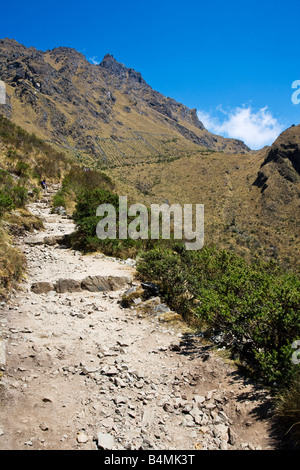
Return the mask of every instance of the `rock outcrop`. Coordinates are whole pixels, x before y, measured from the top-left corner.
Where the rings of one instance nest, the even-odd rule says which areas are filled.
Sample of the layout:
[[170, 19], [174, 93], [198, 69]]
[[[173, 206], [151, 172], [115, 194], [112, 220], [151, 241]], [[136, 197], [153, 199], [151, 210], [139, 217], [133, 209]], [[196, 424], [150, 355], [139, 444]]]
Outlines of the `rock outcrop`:
[[[195, 109], [191, 109], [152, 89], [143, 78], [141, 73], [120, 63], [111, 55], [107, 54], [99, 65], [92, 64], [79, 52], [71, 48], [61, 47], [43, 52], [32, 47], [28, 48], [10, 39], [2, 39], [0, 43], [0, 78], [5, 82], [7, 90], [7, 105], [1, 107], [1, 112], [26, 130], [34, 131], [39, 137], [61, 146], [68, 152], [94, 164], [97, 160], [99, 165], [114, 165], [140, 161], [144, 158], [173, 155], [187, 147], [186, 152], [202, 147], [243, 153], [249, 150], [243, 142], [214, 135], [207, 131], [199, 120]], [[173, 142], [172, 147], [163, 144], [165, 140]]]

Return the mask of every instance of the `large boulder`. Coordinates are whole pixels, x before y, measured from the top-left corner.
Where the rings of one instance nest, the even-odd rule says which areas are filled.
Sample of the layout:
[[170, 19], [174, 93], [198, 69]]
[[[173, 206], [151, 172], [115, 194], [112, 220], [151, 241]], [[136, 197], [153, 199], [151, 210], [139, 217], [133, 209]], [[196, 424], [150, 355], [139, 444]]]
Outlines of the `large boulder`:
[[56, 282], [55, 287], [55, 289], [57, 293], [74, 292], [78, 292], [82, 290], [80, 281], [72, 279], [60, 279]]
[[33, 284], [32, 283], [31, 290], [36, 294], [40, 294], [47, 293], [54, 290], [54, 285], [50, 282], [37, 282]]
[[89, 276], [81, 281], [81, 289], [86, 290], [93, 292], [97, 292], [102, 291], [102, 292], [109, 291], [113, 291], [118, 290], [124, 287], [130, 283], [130, 279], [125, 276]]

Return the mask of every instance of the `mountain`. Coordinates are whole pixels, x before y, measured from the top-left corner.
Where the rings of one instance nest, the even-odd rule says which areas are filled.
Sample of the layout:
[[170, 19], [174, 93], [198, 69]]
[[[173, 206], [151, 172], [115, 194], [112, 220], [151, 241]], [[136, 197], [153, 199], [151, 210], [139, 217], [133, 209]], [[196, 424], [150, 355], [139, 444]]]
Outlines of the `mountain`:
[[205, 204], [205, 243], [232, 250], [246, 258], [266, 259], [277, 258], [286, 266], [295, 269], [299, 268], [299, 205], [300, 185], [299, 166], [300, 144], [300, 126], [293, 126], [282, 133], [273, 144], [258, 151], [252, 151], [240, 141], [210, 134], [198, 119], [196, 111], [160, 94], [147, 84], [140, 73], [116, 61], [112, 55], [107, 54], [99, 65], [92, 64], [80, 53], [73, 49], [61, 47], [44, 52], [29, 48], [9, 39], [0, 40], [0, 78], [6, 83], [7, 105], [0, 105], [0, 112], [27, 131], [36, 135], [51, 146], [91, 168], [102, 168], [111, 179], [118, 194], [127, 195], [131, 201], [149, 204], [156, 203]]
[[290, 186], [288, 182], [293, 183], [299, 182], [300, 174], [300, 137], [299, 126], [292, 126], [283, 132], [276, 140], [268, 151], [259, 171], [257, 179], [254, 184], [261, 188], [262, 193], [268, 189], [268, 193], [270, 190], [270, 182], [272, 186], [276, 185], [276, 180], [279, 178], [287, 184], [286, 192], [290, 194]]
[[214, 244], [219, 247], [229, 249], [248, 259], [279, 259], [283, 265], [297, 270], [300, 266], [299, 245], [300, 235], [299, 212], [300, 181], [299, 170], [300, 144], [300, 124], [284, 131], [272, 145], [259, 151], [237, 154], [216, 152], [188, 155], [174, 161], [154, 162], [147, 165], [138, 164], [134, 167], [126, 167], [126, 174], [122, 168], [111, 168], [109, 174], [114, 179], [119, 194], [127, 194], [137, 202], [143, 202], [148, 205], [154, 203], [205, 204], [205, 245]]
[[130, 165], [142, 161], [156, 161], [161, 159], [174, 158], [208, 149], [234, 153], [247, 153], [250, 149], [241, 141], [211, 134], [198, 119], [196, 109], [191, 109], [152, 89], [145, 81], [140, 73], [116, 61], [112, 55], [107, 54], [99, 65], [92, 64], [79, 52], [71, 48], [61, 47], [43, 52], [32, 47], [28, 48], [11, 39], [1, 39], [0, 44], [0, 78], [5, 82], [7, 91], [7, 105], [0, 108], [10, 120], [47, 141], [62, 147], [87, 165], [102, 167], [122, 166], [126, 163]]

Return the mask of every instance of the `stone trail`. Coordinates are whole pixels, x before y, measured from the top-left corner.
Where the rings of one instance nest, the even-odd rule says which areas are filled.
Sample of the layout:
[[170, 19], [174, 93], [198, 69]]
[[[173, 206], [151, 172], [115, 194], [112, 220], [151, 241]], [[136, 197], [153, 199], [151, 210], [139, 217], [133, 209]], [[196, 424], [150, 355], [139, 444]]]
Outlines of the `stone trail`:
[[60, 244], [64, 236], [75, 229], [73, 222], [64, 213], [52, 214], [49, 207], [52, 188], [41, 201], [30, 205], [30, 211], [44, 219], [45, 230], [19, 239], [18, 244], [26, 255], [28, 263], [28, 275], [20, 291], [14, 293], [9, 302], [1, 304], [0, 319], [2, 375], [0, 379], [0, 449], [63, 449], [68, 450], [83, 449], [136, 450], [140, 449], [181, 450], [222, 449], [271, 449], [276, 446], [271, 437], [271, 422], [267, 392], [258, 388], [238, 373], [237, 369], [184, 327], [181, 321], [166, 322], [168, 310], [157, 297], [147, 300], [147, 314], [143, 308], [144, 302], [138, 298], [128, 309], [122, 306], [121, 299], [123, 294], [140, 288], [132, 260], [121, 261], [99, 254], [85, 256]]

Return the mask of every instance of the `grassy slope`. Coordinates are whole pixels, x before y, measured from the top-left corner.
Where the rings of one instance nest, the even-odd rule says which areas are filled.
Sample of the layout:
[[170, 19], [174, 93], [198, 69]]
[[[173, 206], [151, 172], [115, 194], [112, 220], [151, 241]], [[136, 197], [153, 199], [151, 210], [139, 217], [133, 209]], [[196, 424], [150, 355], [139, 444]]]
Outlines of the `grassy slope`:
[[[296, 216], [298, 209], [297, 197], [292, 198], [287, 205], [278, 203], [275, 216], [273, 211], [266, 208], [260, 189], [253, 185], [259, 168], [264, 159], [265, 152], [261, 151], [240, 155], [217, 153], [199, 153], [173, 161], [161, 163], [141, 164], [123, 170], [118, 168], [109, 170], [109, 174], [114, 178], [118, 194], [129, 194], [131, 199], [148, 204], [165, 202], [182, 204], [189, 203], [205, 205], [205, 244], [213, 243], [222, 248], [232, 248], [237, 254], [247, 257], [278, 257], [284, 265], [299, 269], [299, 229]], [[284, 191], [284, 183], [280, 181], [281, 188], [278, 186], [273, 189]], [[276, 186], [279, 182], [275, 180], [272, 184]]]
[[[29, 134], [0, 115], [0, 168], [1, 172], [0, 185], [1, 193], [9, 194], [12, 188], [24, 188], [25, 193], [29, 192], [38, 197], [41, 177], [45, 177], [49, 181], [59, 181], [72, 163], [65, 155], [49, 146], [33, 135]], [[4, 212], [0, 220], [0, 297], [6, 297], [10, 289], [22, 276], [26, 267], [24, 255], [13, 245], [13, 237], [25, 231], [31, 231], [35, 229], [40, 229], [43, 225], [41, 221], [27, 210], [24, 205], [15, 202], [14, 209]]]

